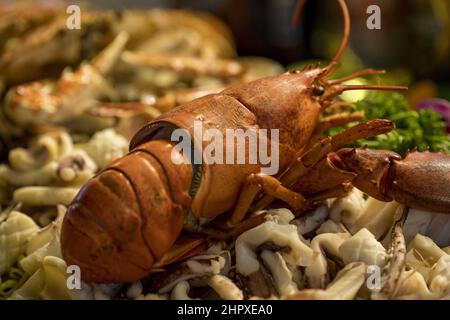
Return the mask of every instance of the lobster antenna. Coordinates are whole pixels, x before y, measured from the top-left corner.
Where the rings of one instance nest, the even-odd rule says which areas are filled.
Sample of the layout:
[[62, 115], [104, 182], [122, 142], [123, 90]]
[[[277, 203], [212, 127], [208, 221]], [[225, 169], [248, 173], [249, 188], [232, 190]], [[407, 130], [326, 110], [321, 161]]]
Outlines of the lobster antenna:
[[341, 83], [364, 75], [379, 74], [384, 74], [386, 71], [382, 69], [366, 69], [359, 71], [344, 77], [337, 79], [333, 79], [326, 82], [330, 85]]
[[[348, 8], [344, 0], [338, 0], [344, 19], [344, 33], [339, 47], [335, 55], [332, 59], [329, 64], [326, 68], [325, 74], [329, 74], [332, 70], [337, 64], [346, 48], [348, 44], [350, 33], [350, 16]], [[299, 25], [301, 13], [302, 13], [304, 6], [307, 0], [299, 0], [297, 1], [292, 21], [292, 25], [297, 26]]]
[[306, 0], [297, 0], [296, 4], [292, 18], [291, 23], [294, 26], [298, 26], [300, 22], [300, 18], [303, 11], [304, 6], [306, 2]]
[[344, 19], [344, 33], [338, 50], [333, 58], [330, 63], [340, 61], [340, 59], [346, 48], [348, 44], [350, 33], [350, 16], [348, 8], [344, 0], [338, 0]]
[[336, 91], [341, 92], [352, 90], [374, 90], [393, 91], [399, 91], [408, 90], [408, 87], [404, 86], [395, 86], [375, 85], [340, 85], [335, 87]]

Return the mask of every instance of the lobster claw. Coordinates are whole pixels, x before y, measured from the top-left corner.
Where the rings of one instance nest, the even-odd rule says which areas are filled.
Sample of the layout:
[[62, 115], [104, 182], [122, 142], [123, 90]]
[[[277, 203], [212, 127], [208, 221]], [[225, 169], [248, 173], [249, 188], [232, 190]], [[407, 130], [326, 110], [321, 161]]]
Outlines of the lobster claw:
[[357, 177], [352, 182], [355, 187], [375, 198], [384, 201], [394, 200], [409, 207], [432, 211], [450, 213], [450, 178], [450, 155], [441, 153], [421, 152], [416, 151], [408, 153], [404, 159], [394, 152], [385, 150], [373, 150], [366, 148], [345, 148], [336, 152], [333, 162], [335, 166], [356, 173]]
[[450, 176], [450, 155], [441, 153], [425, 152], [418, 152], [414, 151], [407, 154], [404, 160], [400, 161], [394, 161], [394, 165], [390, 168], [390, 178], [387, 186], [387, 190], [392, 198], [401, 203], [409, 206], [415, 208], [439, 212], [450, 213]]
[[362, 191], [379, 200], [384, 201], [390, 201], [393, 199], [386, 194], [386, 181], [389, 171], [390, 166], [393, 160], [401, 160], [400, 156], [394, 152], [386, 150], [371, 150], [373, 149], [363, 148], [344, 148], [337, 151], [335, 157], [329, 157], [335, 166], [341, 169], [353, 172], [357, 174], [356, 178], [352, 182], [353, 185]]

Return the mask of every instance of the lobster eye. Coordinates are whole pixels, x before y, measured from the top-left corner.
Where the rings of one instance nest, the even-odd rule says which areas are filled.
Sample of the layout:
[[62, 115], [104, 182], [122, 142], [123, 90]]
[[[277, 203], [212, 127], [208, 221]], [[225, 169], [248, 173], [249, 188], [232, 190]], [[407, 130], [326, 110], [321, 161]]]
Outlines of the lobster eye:
[[315, 96], [320, 96], [324, 94], [325, 90], [326, 89], [322, 86], [314, 86], [312, 90], [312, 94]]

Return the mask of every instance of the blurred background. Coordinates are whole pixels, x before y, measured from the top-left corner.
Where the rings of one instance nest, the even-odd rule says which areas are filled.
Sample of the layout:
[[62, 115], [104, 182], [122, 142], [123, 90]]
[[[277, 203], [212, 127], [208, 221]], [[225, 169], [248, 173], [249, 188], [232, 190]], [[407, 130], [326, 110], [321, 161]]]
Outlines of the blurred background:
[[[379, 68], [385, 68], [399, 72], [406, 78], [423, 79], [446, 82], [450, 81], [450, 0], [348, 0], [352, 24], [350, 46], [342, 62], [343, 66], [350, 64], [356, 69], [363, 65]], [[342, 17], [337, 1], [323, 1], [313, 0], [307, 1], [299, 27], [292, 27], [291, 20], [295, 5], [295, 0], [124, 0], [117, 1], [95, 0], [88, 2], [97, 8], [123, 9], [156, 7], [167, 8], [176, 8], [208, 11], [218, 16], [229, 25], [234, 35], [239, 55], [251, 55], [266, 56], [281, 62], [286, 65], [310, 59], [327, 59], [334, 54], [342, 34]], [[369, 30], [366, 26], [366, 21], [369, 16], [366, 12], [367, 7], [375, 4], [381, 8], [381, 30]], [[449, 89], [441, 86], [442, 92]]]
[[[388, 73], [370, 78], [357, 78], [348, 83], [355, 84], [407, 85], [409, 89], [405, 94], [406, 102], [400, 96], [382, 95], [364, 106], [358, 105], [357, 109], [365, 111], [366, 117], [393, 119], [397, 127], [395, 132], [374, 142], [361, 141], [373, 147], [394, 149], [403, 154], [416, 145], [419, 149], [450, 150], [450, 146], [444, 130], [450, 133], [450, 49], [450, 0], [347, 0], [351, 21], [350, 42], [340, 62], [340, 66], [331, 76], [339, 78], [365, 68], [385, 69]], [[91, 2], [95, 7], [116, 9], [160, 7], [207, 11], [216, 15], [228, 25], [233, 34], [238, 56], [263, 56], [279, 62], [288, 70], [300, 69], [306, 65], [320, 61], [324, 66], [334, 56], [343, 35], [343, 17], [337, 1], [323, 0], [307, 0], [297, 27], [291, 23], [297, 0], [147, 0], [117, 1], [97, 0]], [[369, 16], [366, 9], [371, 5], [377, 5], [381, 12], [381, 29], [369, 30], [366, 23]], [[378, 92], [351, 91], [343, 94], [341, 98], [348, 101], [358, 101]], [[433, 109], [439, 116], [426, 112], [415, 112], [422, 108]], [[447, 124], [440, 121], [440, 115], [446, 120]]]
[[[59, 0], [18, 1], [0, 0], [0, 100], [2, 105], [0, 112], [0, 152], [4, 154], [17, 143], [17, 137], [32, 136], [41, 123], [35, 119], [33, 108], [40, 111], [45, 124], [61, 125], [73, 132], [91, 134], [137, 112], [135, 124], [128, 119], [126, 137], [130, 138], [137, 128], [160, 114], [200, 96], [265, 76], [276, 75], [286, 70], [297, 70], [307, 65], [321, 62], [325, 66], [336, 52], [343, 35], [343, 16], [337, 0], [307, 0], [297, 26], [291, 23], [297, 0], [93, 0], [89, 1]], [[366, 68], [386, 69], [388, 73], [353, 79], [346, 84], [363, 85], [405, 85], [410, 89], [399, 98], [386, 94], [373, 103], [374, 107], [357, 106], [367, 117], [395, 119], [397, 127], [405, 132], [394, 139], [404, 152], [412, 146], [450, 151], [450, 141], [447, 136], [450, 131], [450, 20], [450, 0], [347, 0], [351, 21], [350, 42], [331, 77], [338, 78]], [[119, 31], [125, 31], [131, 36], [122, 55], [112, 63], [106, 79], [114, 90], [96, 91], [84, 102], [92, 109], [87, 116], [95, 118], [94, 125], [87, 129], [69, 116], [69, 112], [58, 111], [64, 121], [50, 121], [45, 112], [49, 92], [54, 101], [61, 98], [61, 92], [54, 91], [63, 70], [76, 70], [80, 63], [91, 61], [109, 43]], [[81, 6], [81, 27], [76, 31], [66, 27], [67, 7], [73, 3]], [[379, 6], [381, 15], [381, 28], [370, 30], [367, 26], [367, 8], [372, 5]], [[339, 98], [348, 102], [358, 102], [378, 92], [365, 90], [344, 92]], [[70, 107], [85, 116], [81, 101], [71, 101]], [[416, 113], [423, 108], [433, 109], [437, 114]], [[39, 81], [24, 88], [19, 86], [31, 81]], [[142, 118], [142, 110], [154, 110]], [[116, 106], [110, 102], [136, 104]], [[142, 10], [158, 8], [182, 10]], [[439, 141], [439, 147], [433, 148], [433, 141]], [[115, 108], [123, 108], [121, 112], [111, 112]], [[101, 104], [91, 106], [92, 100]], [[101, 124], [107, 118], [111, 123]], [[382, 147], [391, 147], [391, 141]], [[80, 93], [69, 93], [75, 97]]]
[[[365, 66], [388, 69], [397, 80], [405, 84], [417, 83], [445, 98], [450, 99], [450, 11], [450, 0], [348, 0], [352, 26], [350, 44], [342, 61], [342, 66], [339, 73], [345, 74]], [[210, 12], [221, 18], [230, 28], [233, 33], [239, 55], [265, 56], [273, 59], [287, 66], [297, 67], [312, 60], [327, 60], [334, 54], [342, 35], [343, 20], [337, 1], [307, 0], [299, 26], [293, 28], [291, 20], [296, 0], [119, 0], [115, 1], [103, 0], [90, 1], [69, 1], [68, 4], [87, 3], [89, 7], [97, 9], [111, 9], [119, 11], [126, 9], [175, 8]], [[378, 5], [381, 10], [381, 30], [369, 30], [366, 26], [367, 15], [366, 10], [369, 5]], [[20, 1], [0, 0], [0, 3], [16, 3]], [[425, 80], [425, 84], [420, 81]]]

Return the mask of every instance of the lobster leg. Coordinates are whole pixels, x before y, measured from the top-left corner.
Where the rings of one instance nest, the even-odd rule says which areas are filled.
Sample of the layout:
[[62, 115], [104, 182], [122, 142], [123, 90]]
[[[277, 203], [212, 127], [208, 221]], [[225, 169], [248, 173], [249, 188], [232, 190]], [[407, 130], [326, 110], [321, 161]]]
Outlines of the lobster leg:
[[343, 182], [337, 186], [311, 196], [312, 197], [308, 197], [307, 202], [311, 204], [333, 198], [337, 198], [346, 196], [350, 192], [353, 187], [351, 183], [347, 182]]
[[[328, 137], [316, 143], [307, 151], [296, 160], [286, 172], [282, 174], [280, 181], [285, 186], [289, 186], [298, 179], [303, 176], [315, 165], [329, 153], [359, 139], [366, 138], [388, 132], [392, 130], [394, 126], [392, 122], [388, 120], [371, 120], [357, 125], [342, 131], [331, 137]], [[259, 209], [263, 208], [271, 203], [274, 199], [271, 195], [267, 194], [257, 202], [252, 208]]]
[[[265, 221], [265, 214], [261, 212], [261, 214], [253, 216], [241, 221], [235, 225], [230, 229], [226, 230], [222, 230], [217, 228], [204, 228], [201, 233], [207, 236], [211, 237], [215, 239], [225, 240], [231, 237], [235, 237], [244, 232], [259, 225]], [[302, 212], [301, 208], [302, 209], [310, 208], [316, 202], [331, 198], [346, 196], [353, 186], [349, 183], [342, 183], [342, 184], [313, 196], [303, 201], [302, 207], [298, 210], [295, 211], [296, 215]], [[292, 193], [296, 193], [295, 192], [288, 190]], [[245, 214], [248, 210], [248, 207], [245, 212]]]
[[281, 185], [280, 181], [274, 177], [261, 174], [250, 174], [243, 183], [239, 197], [235, 208], [230, 217], [227, 217], [225, 221], [219, 219], [214, 220], [214, 224], [218, 228], [203, 228], [201, 232], [203, 234], [218, 239], [225, 239], [239, 234], [260, 224], [264, 221], [264, 214], [257, 215], [244, 220], [245, 217], [255, 197], [262, 191], [274, 198], [282, 200], [292, 207], [295, 211], [299, 211], [306, 206], [305, 198], [299, 193], [292, 191]]
[[352, 103], [343, 101], [333, 101], [328, 104], [326, 104], [322, 107], [327, 110], [325, 111], [329, 114], [338, 114], [342, 112], [348, 111], [352, 109]]
[[262, 214], [256, 215], [242, 221], [230, 229], [224, 230], [218, 228], [208, 227], [201, 229], [201, 233], [214, 239], [223, 240], [233, 237], [237, 236], [242, 233], [259, 225], [265, 221], [265, 216], [266, 216], [263, 212]]
[[301, 194], [290, 190], [282, 185], [280, 181], [274, 177], [261, 174], [250, 174], [245, 180], [235, 208], [231, 216], [224, 224], [225, 228], [230, 228], [236, 226], [239, 222], [243, 220], [257, 194], [262, 190], [271, 197], [279, 199], [285, 202], [296, 211], [300, 210], [305, 205], [305, 199]]
[[202, 238], [191, 238], [181, 235], [180, 235], [170, 250], [163, 255], [153, 266], [154, 269], [162, 268], [165, 266], [184, 259], [194, 256], [203, 252], [207, 250], [208, 246], [206, 239]]
[[395, 127], [392, 122], [388, 120], [371, 120], [373, 121], [368, 121], [342, 131], [331, 137], [326, 138], [317, 143], [309, 150], [300, 157], [281, 177], [281, 181], [284, 185], [288, 186], [294, 182], [297, 179], [305, 174], [308, 168], [310, 168], [326, 156], [329, 152], [340, 149], [347, 144], [357, 140], [389, 132]]
[[361, 120], [363, 116], [363, 112], [358, 111], [356, 112], [349, 112], [343, 111], [339, 113], [331, 116], [329, 116], [321, 119], [314, 131], [309, 141], [304, 150], [308, 150], [312, 148], [315, 144], [325, 138], [324, 133], [328, 130], [332, 128], [343, 126], [349, 123]]
[[321, 120], [318, 125], [315, 131], [315, 132], [320, 133], [322, 133], [332, 128], [342, 126], [355, 121], [361, 120], [363, 116], [363, 112], [359, 111], [351, 113], [347, 112], [343, 112], [336, 115], [326, 117]]

